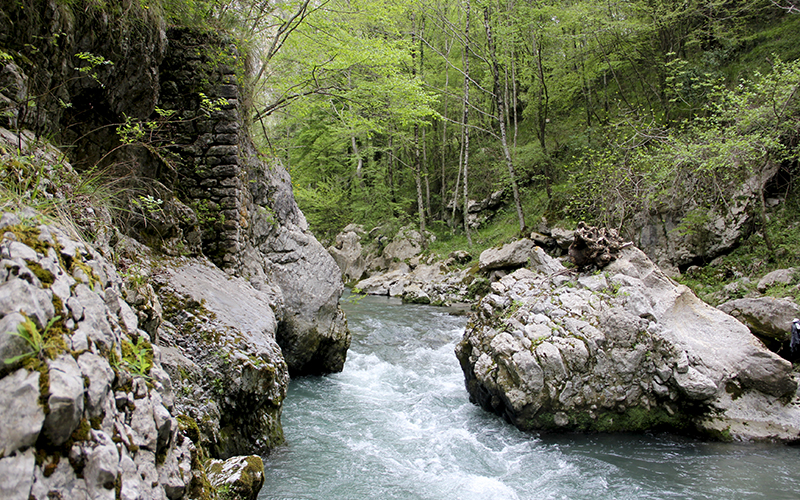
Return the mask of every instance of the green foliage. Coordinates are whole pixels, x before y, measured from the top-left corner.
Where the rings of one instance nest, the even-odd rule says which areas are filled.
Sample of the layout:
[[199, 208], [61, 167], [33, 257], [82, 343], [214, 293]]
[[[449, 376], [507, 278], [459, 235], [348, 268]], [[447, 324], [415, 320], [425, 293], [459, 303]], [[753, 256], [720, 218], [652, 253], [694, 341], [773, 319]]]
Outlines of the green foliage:
[[760, 175], [773, 164], [797, 158], [798, 152], [787, 145], [797, 134], [793, 127], [800, 113], [800, 95], [797, 90], [800, 79], [800, 62], [784, 63], [776, 59], [772, 72], [765, 75], [756, 72], [752, 80], [742, 81], [736, 88], [728, 89], [719, 83], [709, 87], [703, 116], [697, 117], [681, 129], [669, 132], [662, 131], [656, 140], [647, 140], [647, 147], [627, 148], [609, 148], [599, 153], [590, 153], [578, 159], [571, 167], [574, 193], [568, 209], [573, 216], [610, 225], [622, 225], [635, 213], [679, 201], [682, 206], [696, 205], [686, 216], [680, 228], [683, 233], [696, 235], [702, 232], [712, 210], [726, 211], [736, 202], [734, 196], [748, 177]]
[[151, 344], [140, 335], [135, 343], [131, 342], [127, 340], [123, 340], [121, 344], [122, 357], [121, 364], [132, 373], [145, 378], [149, 378], [150, 369], [153, 365], [153, 349]]
[[225, 220], [225, 216], [218, 210], [213, 207], [208, 200], [203, 199], [199, 200], [195, 200], [191, 203], [191, 207], [195, 214], [200, 225], [204, 227], [207, 227], [224, 224]]
[[201, 100], [200, 103], [201, 112], [207, 116], [210, 116], [213, 112], [221, 110], [223, 106], [228, 105], [228, 100], [225, 98], [218, 98], [213, 100], [207, 97], [205, 93], [200, 92], [199, 96]]
[[63, 347], [63, 339], [50, 335], [52, 326], [62, 318], [60, 316], [56, 316], [48, 322], [43, 332], [40, 332], [35, 324], [29, 317], [19, 325], [17, 332], [6, 332], [6, 334], [19, 337], [26, 341], [30, 347], [30, 351], [13, 357], [4, 359], [5, 364], [12, 364], [30, 357], [41, 358], [48, 348], [56, 348]]
[[99, 79], [96, 69], [102, 66], [109, 66], [114, 64], [113, 62], [104, 58], [104, 57], [87, 52], [80, 52], [74, 55], [86, 65], [75, 67], [75, 70], [82, 74], [86, 74], [89, 76], [102, 87], [105, 87], [104, 83]]
[[162, 210], [161, 207], [163, 204], [163, 200], [159, 198], [155, 198], [151, 195], [144, 196], [139, 194], [138, 199], [132, 199], [132, 202], [136, 205], [141, 207], [145, 210], [149, 212], [157, 212]]

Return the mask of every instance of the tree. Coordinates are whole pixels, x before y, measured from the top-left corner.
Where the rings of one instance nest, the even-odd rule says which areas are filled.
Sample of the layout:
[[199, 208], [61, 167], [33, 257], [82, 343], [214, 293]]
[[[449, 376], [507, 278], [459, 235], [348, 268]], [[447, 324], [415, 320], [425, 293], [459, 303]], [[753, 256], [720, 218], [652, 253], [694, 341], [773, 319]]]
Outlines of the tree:
[[470, 247], [473, 244], [470, 232], [468, 215], [469, 213], [469, 192], [468, 188], [469, 166], [469, 148], [470, 130], [469, 125], [470, 97], [470, 75], [469, 64], [470, 42], [469, 34], [470, 20], [470, 0], [465, 0], [465, 12], [464, 47], [463, 55], [464, 59], [464, 92], [463, 97], [464, 103], [462, 124], [463, 128], [463, 213], [464, 230]]
[[487, 38], [493, 77], [493, 96], [496, 104], [497, 120], [500, 131], [500, 137], [507, 167], [519, 224], [519, 228], [521, 233], [525, 231], [525, 221], [520, 198], [516, 175], [507, 140], [506, 123], [506, 118], [505, 114], [506, 108], [499, 78], [500, 70], [491, 29], [489, 11], [488, 7], [484, 7], [484, 22]]

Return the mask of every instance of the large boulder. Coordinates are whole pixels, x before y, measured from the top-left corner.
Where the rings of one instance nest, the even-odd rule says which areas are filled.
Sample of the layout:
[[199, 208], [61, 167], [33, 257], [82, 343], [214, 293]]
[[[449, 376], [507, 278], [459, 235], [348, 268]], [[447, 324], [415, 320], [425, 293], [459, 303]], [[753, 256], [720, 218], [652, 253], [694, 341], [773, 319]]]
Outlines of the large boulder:
[[515, 268], [523, 266], [527, 264], [536, 245], [531, 239], [521, 239], [504, 245], [499, 248], [489, 248], [481, 253], [479, 259], [479, 267], [481, 271], [487, 271], [500, 268]]
[[342, 232], [337, 235], [335, 245], [328, 248], [329, 252], [341, 270], [342, 277], [345, 282], [350, 283], [355, 282], [363, 278], [367, 268], [366, 260], [362, 254], [363, 250], [360, 242], [361, 236], [364, 232], [360, 226], [352, 224], [346, 227]]
[[[638, 212], [624, 228], [625, 238], [632, 241], [660, 266], [666, 270], [684, 269], [700, 261], [707, 262], [734, 249], [751, 234], [758, 223], [757, 216], [760, 210], [761, 194], [780, 168], [779, 162], [768, 162], [761, 171], [756, 173], [733, 189], [725, 204], [721, 204], [711, 209], [697, 202], [694, 197], [674, 196], [671, 203]], [[696, 186], [683, 186], [684, 192], [691, 192]], [[689, 183], [701, 181], [688, 179]]]
[[795, 268], [789, 268], [787, 269], [779, 269], [771, 272], [763, 276], [757, 283], [756, 287], [760, 292], [764, 293], [770, 288], [777, 285], [788, 285], [794, 281]]
[[351, 339], [344, 314], [338, 304], [344, 288], [340, 269], [333, 258], [309, 231], [307, 221], [295, 202], [288, 172], [279, 164], [267, 166], [258, 162], [252, 143], [239, 145], [245, 153], [240, 161], [252, 163], [246, 170], [250, 174], [247, 209], [251, 217], [246, 228], [246, 237], [237, 272], [240, 276], [248, 276], [255, 289], [279, 289], [282, 296], [282, 307], [277, 311], [278, 327], [276, 337], [291, 374], [296, 375], [329, 373], [342, 371]]
[[626, 247], [602, 273], [584, 274], [546, 273], [525, 267], [500, 279], [481, 303], [456, 352], [462, 367], [471, 399], [487, 409], [503, 415], [521, 429], [600, 431], [624, 431], [663, 428], [681, 431], [699, 431], [723, 439], [796, 440], [800, 434], [800, 411], [787, 402], [796, 396], [797, 382], [792, 376], [791, 364], [766, 349], [741, 322], [701, 301], [687, 288], [673, 282], [636, 247]]
[[154, 278], [158, 294], [163, 305], [165, 320], [160, 337], [166, 355], [161, 359], [170, 377], [179, 378], [184, 389], [176, 397], [176, 409], [197, 421], [203, 434], [200, 444], [216, 457], [225, 458], [237, 455], [264, 454], [284, 441], [280, 419], [282, 402], [286, 394], [289, 378], [287, 366], [276, 341], [277, 323], [273, 309], [279, 307], [276, 295], [255, 289], [244, 279], [230, 276], [206, 260], [179, 258], [162, 261]]
[[728, 301], [718, 306], [720, 310], [736, 318], [747, 326], [756, 335], [780, 342], [789, 340], [791, 333], [791, 323], [794, 318], [800, 317], [800, 307], [790, 299], [782, 299], [771, 297], [760, 297], [756, 298], [745, 298]]

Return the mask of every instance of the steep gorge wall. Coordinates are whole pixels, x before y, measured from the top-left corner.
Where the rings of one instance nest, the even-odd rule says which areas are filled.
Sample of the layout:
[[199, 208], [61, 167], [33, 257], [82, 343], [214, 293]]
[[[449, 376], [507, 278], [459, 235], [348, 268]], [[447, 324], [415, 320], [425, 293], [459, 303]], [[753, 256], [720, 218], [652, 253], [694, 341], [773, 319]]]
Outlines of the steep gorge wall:
[[[288, 173], [279, 163], [261, 159], [247, 132], [243, 88], [244, 71], [242, 57], [233, 43], [215, 35], [197, 33], [183, 29], [169, 29], [168, 49], [161, 67], [162, 91], [159, 107], [178, 111], [160, 133], [159, 142], [175, 159], [174, 191], [181, 203], [189, 206], [196, 218], [202, 251], [220, 267], [248, 279], [256, 289], [267, 290], [277, 287], [282, 298], [277, 337], [292, 374], [318, 374], [342, 370], [350, 340], [344, 315], [337, 303], [344, 287], [336, 263], [309, 231], [305, 218], [295, 202]], [[192, 228], [184, 228], [179, 234], [191, 234]]]
[[[336, 263], [310, 233], [305, 219], [294, 201], [289, 175], [278, 162], [260, 159], [247, 131], [244, 86], [246, 78], [243, 58], [233, 41], [217, 34], [170, 26], [136, 1], [125, 0], [114, 6], [100, 7], [92, 3], [35, 2], [26, 0], [6, 2], [1, 13], [10, 22], [0, 27], [0, 47], [8, 56], [0, 78], [3, 125], [12, 128], [29, 128], [66, 146], [75, 168], [99, 167], [119, 178], [130, 191], [162, 203], [157, 207], [148, 207], [132, 195], [124, 212], [128, 233], [173, 255], [201, 253], [230, 273], [248, 278], [257, 289], [279, 289], [282, 299], [277, 310], [279, 339], [291, 371], [296, 374], [341, 371], [350, 339], [338, 302], [343, 288]], [[76, 54], [88, 54], [98, 58], [93, 66]]]
[[[117, 296], [137, 318], [126, 317], [133, 333], [114, 339], [134, 343], [139, 336], [153, 342], [154, 368], [165, 386], [176, 387], [162, 407], [152, 405], [171, 425], [170, 447], [128, 454], [138, 466], [161, 470], [156, 453], [166, 450], [174, 473], [193, 475], [171, 489], [151, 473], [148, 492], [132, 496], [125, 474], [131, 463], [114, 443], [114, 421], [128, 422], [109, 409], [104, 421], [91, 423], [96, 432], [68, 442], [68, 449], [118, 449], [116, 457], [109, 459], [107, 481], [90, 486], [63, 460], [54, 480], [45, 480], [54, 468], [30, 461], [35, 453], [50, 457], [35, 443], [36, 438], [0, 455], [13, 459], [0, 465], [2, 477], [14, 476], [9, 466], [33, 470], [31, 495], [41, 499], [53, 492], [79, 498], [91, 487], [118, 498], [191, 498], [204, 487], [200, 464], [205, 452], [221, 458], [250, 453], [263, 454], [284, 441], [279, 419], [289, 374], [316, 374], [342, 370], [351, 337], [338, 301], [344, 288], [335, 262], [310, 233], [305, 219], [294, 200], [289, 175], [280, 164], [260, 158], [247, 132], [243, 66], [236, 45], [221, 35], [171, 27], [135, 0], [100, 6], [90, 1], [74, 2], [13, 0], [0, 3], [0, 66], [0, 126], [16, 131], [32, 130], [34, 135], [60, 145], [79, 172], [100, 167], [123, 187], [121, 227], [110, 227], [112, 220], [100, 207], [87, 207], [106, 228], [94, 234], [97, 253], [120, 268], [107, 271], [109, 287], [96, 280], [89, 286], [102, 302]], [[107, 384], [111, 394], [130, 393], [131, 408], [153, 391], [131, 391], [124, 385], [131, 377], [114, 372]], [[16, 286], [33, 275], [21, 264], [4, 276], [0, 287]], [[41, 225], [41, 217], [23, 210], [21, 225]], [[67, 346], [65, 357], [78, 359], [82, 351]], [[68, 342], [77, 334], [69, 324], [61, 336]], [[109, 351], [93, 352], [113, 366]], [[152, 252], [123, 234], [134, 236], [157, 251]], [[85, 301], [97, 298], [85, 289]], [[10, 148], [0, 144], [0, 158]], [[0, 128], [0, 135], [15, 136]], [[3, 243], [14, 245], [11, 235]]]

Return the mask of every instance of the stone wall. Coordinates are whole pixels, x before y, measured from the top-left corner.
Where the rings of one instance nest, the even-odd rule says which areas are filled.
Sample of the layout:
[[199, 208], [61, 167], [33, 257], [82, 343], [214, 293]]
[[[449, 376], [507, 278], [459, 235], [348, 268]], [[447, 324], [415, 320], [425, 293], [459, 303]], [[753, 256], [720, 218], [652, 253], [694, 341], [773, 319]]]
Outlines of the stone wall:
[[240, 141], [247, 140], [243, 132], [239, 80], [242, 76], [243, 69], [235, 44], [210, 34], [199, 34], [186, 29], [171, 28], [168, 32], [168, 49], [160, 70], [162, 90], [158, 106], [167, 111], [175, 111], [160, 134], [160, 145], [168, 151], [167, 161], [175, 163], [177, 177], [175, 187], [176, 196], [193, 210], [202, 229], [202, 252], [222, 267], [231, 267], [243, 246], [242, 224], [246, 225], [244, 205], [243, 183], [244, 173], [240, 165]]
[[257, 289], [272, 292], [277, 289], [281, 297], [277, 338], [292, 374], [310, 374], [341, 371], [350, 341], [344, 314], [337, 304], [344, 287], [335, 262], [310, 232], [305, 218], [295, 202], [289, 175], [279, 163], [261, 159], [247, 132], [242, 82], [243, 62], [234, 44], [213, 34], [200, 34], [182, 29], [169, 29], [168, 48], [161, 69], [162, 91], [159, 108], [176, 111], [161, 130], [157, 145], [170, 153], [165, 159], [174, 166], [174, 180], [162, 174], [162, 183], [173, 183], [178, 202], [191, 207], [202, 235], [202, 252], [218, 266], [233, 274], [248, 278]]

